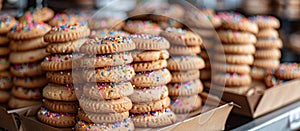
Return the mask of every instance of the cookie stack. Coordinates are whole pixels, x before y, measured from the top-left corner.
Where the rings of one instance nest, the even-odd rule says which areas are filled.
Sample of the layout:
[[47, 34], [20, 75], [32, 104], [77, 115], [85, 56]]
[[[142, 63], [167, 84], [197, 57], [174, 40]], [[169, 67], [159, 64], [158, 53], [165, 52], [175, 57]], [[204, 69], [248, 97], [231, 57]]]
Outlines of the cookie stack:
[[8, 47], [9, 40], [6, 36], [6, 35], [9, 31], [16, 23], [17, 21], [13, 18], [10, 16], [0, 16], [0, 103], [5, 103], [9, 100], [10, 96], [10, 93], [8, 92], [12, 87], [12, 76], [8, 70], [10, 66], [10, 64], [8, 60], [8, 58], [10, 51]]
[[47, 52], [52, 54], [46, 58], [41, 64], [42, 68], [46, 71], [46, 76], [49, 82], [43, 90], [43, 96], [44, 98], [43, 103], [44, 107], [43, 107], [38, 111], [37, 118], [42, 122], [52, 126], [59, 127], [71, 127], [75, 125], [75, 113], [77, 113], [78, 107], [78, 103], [74, 87], [73, 88], [72, 65], [73, 61], [80, 57], [80, 55], [76, 54], [80, 46], [85, 42], [84, 38], [88, 36], [90, 32], [88, 28], [85, 26], [77, 24], [70, 24], [68, 25], [64, 25], [53, 27], [49, 33], [44, 36], [45, 41], [50, 42], [46, 49]]
[[279, 67], [280, 63], [281, 53], [280, 48], [282, 48], [282, 41], [279, 37], [279, 34], [277, 30], [280, 26], [280, 24], [279, 20], [272, 16], [254, 16], [249, 18], [254, 22], [258, 24], [259, 30], [258, 34], [256, 35], [257, 39], [257, 43], [255, 43], [256, 51], [254, 55], [254, 60], [253, 67], [251, 73], [252, 78], [258, 80], [263, 80], [266, 74], [267, 74], [267, 70], [273, 70], [273, 72]]
[[169, 95], [171, 98], [171, 109], [177, 114], [187, 114], [201, 108], [202, 101], [198, 94], [203, 91], [203, 87], [202, 83], [199, 78], [200, 76], [200, 72], [199, 70], [204, 68], [205, 66], [203, 59], [196, 55], [201, 52], [200, 46], [202, 43], [201, 37], [189, 31], [184, 30], [182, 29], [168, 28], [160, 34], [164, 37], [172, 44], [168, 52], [173, 56], [168, 60], [167, 68], [171, 71], [172, 77], [171, 81], [168, 85]]
[[255, 35], [258, 31], [257, 24], [250, 21], [246, 18], [238, 14], [228, 13], [222, 13], [220, 16], [223, 22], [221, 28], [218, 32], [219, 37], [222, 43], [222, 45], [215, 46], [215, 51], [217, 52], [214, 56], [214, 63], [212, 63], [212, 69], [218, 73], [214, 74], [212, 78], [212, 82], [217, 85], [219, 85], [215, 87], [225, 87], [225, 89], [239, 90], [243, 90], [245, 91], [249, 89], [249, 85], [251, 84], [252, 80], [250, 76], [250, 69], [251, 71], [250, 65], [252, 65], [254, 60], [253, 55], [255, 52], [255, 48], [253, 44], [257, 41]]
[[158, 34], [162, 31], [161, 30], [160, 26], [155, 23], [154, 23], [150, 21], [142, 21], [136, 20], [138, 21], [127, 21], [123, 29], [128, 32], [134, 34], [145, 34], [160, 35]]
[[170, 103], [170, 99], [168, 96], [168, 89], [166, 85], [171, 79], [171, 75], [168, 69], [166, 69], [167, 65], [167, 59], [169, 58], [169, 54], [167, 50], [170, 46], [169, 42], [163, 37], [152, 35], [142, 34], [140, 35], [131, 35], [132, 39], [136, 45], [137, 50], [134, 54], [133, 59], [134, 63], [132, 64], [135, 71], [136, 75], [132, 80], [132, 82], [135, 87], [134, 93], [129, 98], [133, 101], [133, 106], [130, 111], [132, 114], [132, 119], [136, 127], [145, 128], [150, 128], [161, 127], [173, 124], [176, 120], [175, 114], [169, 109]]
[[14, 77], [13, 80], [14, 86], [12, 90], [12, 94], [13, 96], [10, 100], [8, 104], [10, 108], [20, 108], [37, 104], [41, 103], [40, 99], [42, 98], [41, 91], [42, 89], [47, 83], [44, 70], [41, 67], [41, 61], [50, 54], [46, 52], [45, 47], [49, 44], [43, 40], [43, 36], [50, 30], [50, 26], [46, 24], [38, 22], [29, 22], [23, 21], [16, 25], [11, 30], [6, 36], [12, 40], [9, 45], [9, 47], [12, 52], [10, 53], [9, 60], [11, 64], [10, 71]]
[[92, 130], [134, 130], [134, 126], [133, 123], [129, 117], [129, 111], [132, 107], [132, 101], [127, 97], [133, 93], [133, 87], [130, 81], [134, 76], [135, 74], [133, 67], [129, 65], [132, 61], [132, 55], [129, 51], [135, 49], [135, 45], [129, 37], [116, 35], [115, 36], [95, 37], [87, 40], [85, 44], [81, 46], [80, 51], [85, 54], [78, 62], [80, 67], [82, 68], [82, 79], [86, 82], [83, 86], [83, 94], [79, 100], [81, 109], [78, 112], [78, 116], [80, 120], [78, 120], [75, 126], [75, 130], [81, 131]]

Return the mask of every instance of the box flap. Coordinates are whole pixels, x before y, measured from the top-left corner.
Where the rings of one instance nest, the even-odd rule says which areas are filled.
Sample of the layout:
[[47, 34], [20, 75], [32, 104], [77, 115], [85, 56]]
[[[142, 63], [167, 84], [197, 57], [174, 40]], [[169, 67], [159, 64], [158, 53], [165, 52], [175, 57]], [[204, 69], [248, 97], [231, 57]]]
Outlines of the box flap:
[[254, 119], [255, 118], [269, 112], [288, 104], [300, 99], [300, 81], [298, 78], [297, 80], [293, 80], [285, 83], [281, 85], [276, 86], [266, 90], [259, 103], [253, 115]]
[[21, 121], [22, 123], [23, 131], [72, 131], [72, 128], [56, 128], [40, 122], [35, 118], [37, 117], [30, 117], [20, 116]]

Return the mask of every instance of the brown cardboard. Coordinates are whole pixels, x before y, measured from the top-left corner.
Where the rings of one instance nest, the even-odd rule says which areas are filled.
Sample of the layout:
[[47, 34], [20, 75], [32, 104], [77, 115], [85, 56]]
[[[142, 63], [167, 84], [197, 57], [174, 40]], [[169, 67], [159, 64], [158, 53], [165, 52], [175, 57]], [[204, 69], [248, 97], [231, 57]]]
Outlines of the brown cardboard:
[[28, 117], [24, 116], [20, 116], [21, 121], [23, 129], [23, 131], [72, 131], [72, 128], [58, 128], [50, 126], [46, 124], [42, 123], [36, 119], [36, 116]]

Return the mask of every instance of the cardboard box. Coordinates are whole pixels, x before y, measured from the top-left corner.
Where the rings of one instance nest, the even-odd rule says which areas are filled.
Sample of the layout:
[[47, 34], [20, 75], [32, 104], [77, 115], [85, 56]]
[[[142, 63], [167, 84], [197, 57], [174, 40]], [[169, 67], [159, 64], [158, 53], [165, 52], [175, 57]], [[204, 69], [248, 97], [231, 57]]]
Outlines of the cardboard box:
[[292, 80], [265, 90], [262, 94], [257, 94], [249, 96], [245, 95], [241, 95], [227, 92], [224, 92], [222, 98], [225, 101], [229, 102], [233, 102], [238, 105], [242, 107], [240, 108], [233, 108], [233, 113], [234, 113], [254, 118], [256, 118], [284, 106], [298, 100], [300, 100], [300, 80], [298, 79], [296, 80]]

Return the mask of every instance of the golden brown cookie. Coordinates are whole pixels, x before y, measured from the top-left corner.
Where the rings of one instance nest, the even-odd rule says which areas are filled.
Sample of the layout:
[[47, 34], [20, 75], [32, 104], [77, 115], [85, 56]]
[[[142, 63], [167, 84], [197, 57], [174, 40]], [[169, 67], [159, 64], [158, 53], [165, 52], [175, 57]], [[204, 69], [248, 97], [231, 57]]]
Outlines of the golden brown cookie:
[[58, 71], [67, 70], [71, 70], [73, 66], [73, 61], [82, 57], [82, 54], [77, 54], [73, 53], [75, 54], [53, 54], [49, 56], [45, 57], [44, 61], [41, 63], [41, 67], [46, 71]]
[[41, 66], [40, 67], [40, 62], [36, 62], [34, 63], [30, 63], [18, 64], [14, 64], [10, 67], [10, 71], [14, 76], [21, 77], [36, 76], [41, 75], [45, 73]]
[[111, 113], [107, 114], [95, 113], [87, 112], [81, 109], [79, 110], [78, 111], [78, 118], [81, 120], [91, 123], [115, 123], [113, 122], [123, 121], [125, 119], [129, 118], [129, 113], [128, 111], [119, 113]]
[[257, 42], [256, 36], [248, 32], [241, 32], [229, 30], [221, 30], [219, 32], [218, 30], [219, 39], [222, 40], [220, 41], [224, 43], [241, 44], [252, 44]]
[[190, 81], [187, 82], [177, 83], [168, 84], [169, 96], [173, 97], [180, 96], [189, 96], [198, 94], [202, 92], [203, 91], [203, 87], [202, 82], [198, 79]]
[[147, 87], [158, 86], [169, 83], [171, 80], [171, 75], [168, 69], [160, 69], [162, 70], [158, 70], [146, 72], [141, 72], [137, 73], [133, 79], [132, 78], [131, 83], [137, 87]]
[[73, 127], [75, 124], [75, 116], [74, 114], [64, 113], [55, 113], [50, 111], [44, 107], [42, 107], [37, 113], [37, 119], [42, 122], [49, 125], [56, 127]]
[[44, 87], [43, 92], [43, 97], [50, 100], [61, 101], [77, 101], [76, 92], [75, 93], [76, 87], [74, 90], [74, 86], [71, 84], [62, 85], [50, 83]]
[[281, 79], [288, 80], [300, 78], [300, 73], [299, 64], [297, 63], [283, 63], [283, 65], [282, 63], [276, 72], [275, 75]]
[[170, 47], [170, 43], [163, 37], [158, 36], [154, 35], [142, 34], [137, 34], [135, 35], [130, 35], [131, 38], [134, 43], [135, 43], [137, 51], [138, 50], [162, 50], [169, 49]]
[[16, 86], [12, 88], [12, 92], [11, 92], [13, 96], [20, 99], [31, 100], [38, 100], [42, 98], [41, 91], [39, 88], [31, 89], [29, 89], [21, 87], [16, 87]]
[[266, 69], [277, 69], [280, 65], [280, 61], [277, 59], [255, 59], [253, 65], [253, 66]]
[[242, 18], [228, 19], [224, 20], [222, 24], [221, 28], [226, 29], [234, 30], [239, 31], [246, 32], [250, 32], [254, 34], [258, 33], [258, 28], [257, 24], [253, 22], [246, 18], [244, 18], [240, 17]]
[[254, 57], [256, 59], [280, 59], [281, 57], [281, 53], [279, 49], [274, 48], [272, 49], [260, 49], [255, 52]]
[[224, 44], [222, 45], [217, 45], [214, 47], [215, 51], [222, 52], [224, 51], [224, 53], [229, 54], [254, 54], [256, 50], [254, 45], [252, 44], [242, 44], [244, 45], [236, 44]]
[[171, 83], [176, 83], [185, 82], [193, 80], [198, 79], [200, 75], [200, 71], [198, 70], [189, 70], [185, 71], [175, 71], [177, 72], [173, 71], [171, 72], [172, 76], [172, 78], [170, 82]]
[[19, 40], [15, 41], [15, 40], [10, 41], [9, 46], [10, 50], [13, 51], [24, 51], [33, 50], [46, 47], [48, 44], [49, 43], [45, 42], [43, 37], [40, 37], [36, 38], [27, 40], [17, 41]]
[[110, 130], [118, 130], [122, 131], [124, 130], [133, 131], [135, 127], [131, 119], [129, 118], [124, 120], [112, 123], [108, 123], [96, 124], [90, 123], [80, 120], [78, 120], [75, 126], [75, 131], [84, 131], [91, 130], [95, 131]]
[[100, 18], [94, 17], [88, 21], [88, 27], [93, 30], [100, 30], [109, 29], [120, 30], [125, 24], [124, 20], [120, 18], [114, 17], [104, 17]]
[[191, 46], [198, 46], [202, 44], [202, 38], [198, 35], [190, 31], [187, 31], [183, 29], [169, 28], [166, 29], [166, 30], [160, 33], [160, 35], [164, 37], [171, 43], [176, 45]]
[[258, 16], [253, 16], [249, 18], [252, 21], [256, 23], [257, 23], [257, 24], [260, 29], [269, 28], [274, 28], [276, 29], [280, 27], [280, 23], [278, 19], [272, 16], [268, 16], [256, 15]]
[[252, 67], [250, 74], [253, 80], [254, 79], [259, 80], [263, 80], [267, 74], [265, 69], [262, 68]]
[[229, 64], [245, 64], [252, 65], [254, 60], [253, 56], [252, 55], [248, 55], [232, 54], [226, 54], [225, 56], [220, 54], [215, 54], [214, 57], [215, 60], [221, 62], [225, 62]]
[[278, 31], [272, 28], [265, 28], [267, 29], [263, 29], [258, 32], [256, 36], [259, 38], [269, 38], [267, 37], [272, 38], [278, 38], [279, 36], [279, 35]]
[[8, 38], [15, 40], [26, 40], [41, 37], [45, 35], [46, 33], [50, 31], [50, 26], [46, 24], [42, 23], [34, 22], [20, 22], [10, 30], [10, 31], [7, 35]]
[[123, 29], [128, 32], [134, 34], [144, 34], [159, 35], [160, 31], [161, 33], [161, 28], [155, 23], [150, 22], [152, 21], [127, 21]]
[[183, 114], [195, 111], [196, 110], [201, 108], [202, 100], [198, 95], [193, 95], [191, 96], [183, 96], [171, 98], [171, 105], [170, 107], [173, 112], [177, 114]]
[[79, 52], [80, 47], [82, 46], [87, 39], [83, 38], [81, 39], [79, 39], [72, 41], [60, 43], [49, 43], [51, 44], [47, 46], [46, 51], [49, 53], [57, 54], [62, 53], [70, 53]]
[[168, 58], [168, 63], [167, 68], [172, 71], [186, 70], [190, 70], [203, 69], [205, 67], [204, 60], [201, 58], [197, 56], [175, 56], [173, 57], [169, 59]]
[[43, 99], [43, 104], [45, 107], [46, 108], [51, 111], [54, 112], [72, 113], [77, 113], [78, 111], [79, 105], [77, 101], [67, 101], [69, 102], [63, 101], [56, 101], [45, 99]]
[[201, 51], [201, 50], [200, 46], [178, 46], [172, 45], [169, 50], [168, 50], [171, 55], [181, 55], [179, 56], [186, 55], [195, 55], [200, 53]]
[[48, 25], [54, 26], [58, 26], [68, 24], [73, 24], [77, 23], [79, 19], [76, 15], [70, 14], [61, 13], [57, 13], [48, 23], [50, 24]]
[[170, 103], [170, 99], [169, 97], [165, 97], [160, 100], [149, 102], [141, 103], [137, 103], [133, 104], [132, 109], [131, 107], [130, 113], [144, 113], [153, 111], [162, 110], [168, 107], [169, 107]]
[[256, 48], [260, 49], [264, 49], [277, 48], [282, 48], [283, 44], [282, 45], [282, 40], [278, 38], [261, 38], [263, 39], [258, 39], [257, 43], [254, 44]]
[[36, 49], [38, 50], [34, 50], [23, 52], [14, 52], [10, 53], [9, 60], [12, 64], [21, 64], [25, 63], [36, 62], [43, 59], [50, 54], [48, 53], [47, 53], [45, 49]]
[[0, 34], [4, 34], [10, 31], [10, 30], [17, 22], [13, 17], [6, 15], [2, 15], [0, 18]]
[[134, 93], [131, 95], [129, 97], [133, 103], [145, 103], [155, 101], [157, 101], [163, 98], [168, 97], [168, 90], [167, 86], [163, 85], [161, 86], [150, 87], [142, 88], [136, 88], [134, 89]]
[[143, 62], [152, 61], [161, 60], [165, 60], [169, 58], [169, 52], [166, 50], [160, 50], [156, 51], [136, 51], [132, 52], [133, 60], [135, 62]]
[[164, 68], [167, 67], [167, 61], [165, 60], [156, 60], [158, 61], [146, 62], [133, 63], [131, 64], [133, 67], [135, 72], [142, 72], [155, 70], [159, 70]]
[[217, 84], [222, 85], [223, 85], [227, 86], [232, 87], [247, 86], [251, 84], [252, 80], [251, 81], [251, 76], [247, 74], [228, 73], [224, 74], [216, 74], [212, 77], [212, 81]]
[[249, 74], [251, 69], [250, 66], [245, 64], [246, 65], [240, 64], [227, 64], [219, 63], [215, 62], [217, 63], [212, 64], [212, 69], [215, 69], [213, 70], [223, 72], [230, 73], [234, 73], [245, 74]]
[[19, 86], [25, 88], [35, 88], [44, 87], [48, 82], [45, 76], [43, 74], [42, 76], [28, 77], [14, 77], [13, 79], [13, 83], [15, 86]]
[[28, 11], [24, 13], [25, 14], [18, 19], [21, 21], [38, 21], [36, 22], [44, 21], [42, 22], [49, 21], [54, 15], [54, 11], [49, 8], [45, 7], [42, 8], [33, 10], [34, 11]]
[[[72, 71], [58, 71], [56, 72], [46, 72], [46, 77], [48, 80], [50, 82], [58, 84], [73, 84], [73, 78]], [[74, 82], [76, 82], [75, 80]], [[79, 82], [78, 80], [77, 82]]]

